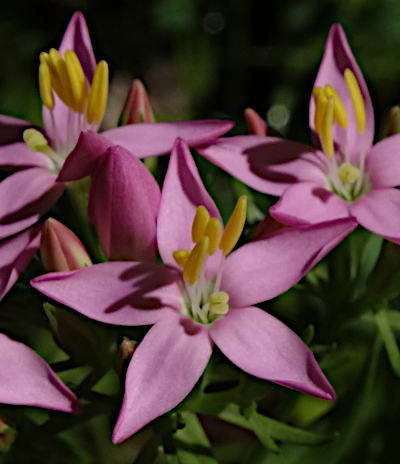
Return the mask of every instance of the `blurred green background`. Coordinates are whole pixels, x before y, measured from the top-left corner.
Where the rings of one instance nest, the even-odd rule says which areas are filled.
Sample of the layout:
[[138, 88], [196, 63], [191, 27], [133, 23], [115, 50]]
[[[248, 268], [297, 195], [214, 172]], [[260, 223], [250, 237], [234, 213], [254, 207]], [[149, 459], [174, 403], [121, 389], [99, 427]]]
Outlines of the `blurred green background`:
[[341, 22], [368, 81], [379, 123], [387, 109], [398, 102], [400, 69], [398, 54], [400, 43], [400, 1], [382, 0], [378, 3], [371, 0], [336, 0], [319, 2], [308, 0], [270, 2], [250, 0], [116, 0], [112, 2], [63, 0], [41, 1], [2, 2], [0, 22], [0, 45], [3, 58], [3, 68], [0, 77], [0, 112], [40, 122], [40, 103], [37, 87], [38, 56], [41, 51], [58, 46], [71, 14], [78, 9], [85, 13], [97, 59], [106, 59], [110, 64], [112, 79], [111, 95], [105, 126], [116, 124], [131, 78], [141, 77], [147, 85], [158, 120], [215, 117], [233, 118], [243, 130], [243, 109], [248, 106], [255, 108], [276, 129], [294, 139], [308, 140], [308, 100], [329, 27], [335, 21]]

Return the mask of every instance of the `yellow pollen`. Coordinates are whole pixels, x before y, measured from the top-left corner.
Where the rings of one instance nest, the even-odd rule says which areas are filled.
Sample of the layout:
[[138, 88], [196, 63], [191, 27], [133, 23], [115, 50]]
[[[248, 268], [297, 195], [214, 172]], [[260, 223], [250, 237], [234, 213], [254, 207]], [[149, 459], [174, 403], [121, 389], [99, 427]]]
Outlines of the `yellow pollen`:
[[192, 225], [192, 238], [193, 242], [197, 243], [203, 236], [206, 230], [209, 220], [210, 220], [210, 216], [207, 209], [203, 206], [199, 206], [196, 211], [195, 217], [194, 217]]
[[54, 152], [48, 144], [47, 140], [42, 133], [35, 129], [26, 129], [23, 133], [23, 137], [24, 141], [29, 148], [33, 151], [38, 151], [43, 153], [49, 156], [53, 156]]
[[209, 241], [208, 254], [210, 255], [214, 254], [218, 247], [219, 246], [222, 234], [222, 225], [220, 221], [216, 218], [211, 218], [208, 222], [205, 232], [205, 235], [209, 237]]
[[222, 291], [218, 291], [220, 292], [215, 292], [210, 295], [209, 298], [209, 302], [211, 305], [219, 303], [228, 303], [229, 299], [229, 295], [226, 292]]
[[184, 267], [185, 264], [188, 258], [190, 253], [188, 250], [184, 249], [180, 250], [178, 250], [173, 252], [173, 256], [176, 262], [179, 266]]
[[358, 131], [361, 135], [364, 132], [366, 123], [366, 116], [364, 102], [358, 82], [353, 72], [348, 68], [344, 71], [344, 75], [346, 82], [352, 101], [357, 122]]
[[345, 162], [339, 167], [338, 172], [338, 176], [342, 183], [350, 185], [354, 183], [358, 178], [360, 174], [360, 170], [356, 167], [349, 163]]
[[67, 69], [66, 63], [60, 55], [58, 51], [53, 48], [49, 51], [49, 56], [48, 63], [50, 68], [52, 85], [55, 91], [61, 100], [70, 108], [75, 110], [74, 101]]
[[87, 117], [88, 122], [91, 123], [100, 124], [103, 118], [106, 106], [108, 93], [108, 79], [109, 81], [108, 72], [108, 64], [103, 60], [98, 63], [95, 71], [88, 100]]
[[183, 271], [183, 277], [185, 281], [191, 285], [195, 283], [199, 276], [206, 256], [209, 245], [209, 237], [203, 236], [191, 251], [189, 256], [184, 266]]
[[321, 134], [324, 117], [328, 100], [323, 89], [319, 87], [314, 87], [313, 94], [315, 105], [314, 125], [318, 134]]
[[46, 62], [42, 62], [39, 67], [39, 89], [41, 98], [44, 105], [51, 111], [54, 107], [54, 100], [52, 92], [51, 79], [50, 70], [48, 65]]
[[67, 50], [65, 54], [65, 62], [74, 102], [74, 109], [79, 112], [83, 112], [85, 108], [85, 104], [87, 97], [87, 91], [86, 78], [83, 71], [81, 64], [75, 52], [71, 50]]
[[218, 303], [210, 305], [210, 312], [214, 314], [222, 315], [226, 314], [229, 310], [229, 305], [225, 303]]
[[324, 151], [329, 158], [333, 157], [334, 152], [334, 148], [332, 132], [332, 127], [334, 119], [334, 112], [335, 98], [331, 95], [328, 100], [328, 104], [327, 104], [320, 135]]
[[347, 113], [344, 105], [341, 99], [335, 89], [331, 85], [327, 84], [324, 88], [325, 95], [328, 97], [334, 97], [334, 114], [335, 118], [340, 126], [344, 129], [346, 129], [348, 124]]
[[247, 195], [241, 195], [238, 200], [234, 210], [224, 230], [220, 244], [220, 248], [226, 257], [230, 253], [237, 243], [243, 230], [246, 219], [247, 205]]

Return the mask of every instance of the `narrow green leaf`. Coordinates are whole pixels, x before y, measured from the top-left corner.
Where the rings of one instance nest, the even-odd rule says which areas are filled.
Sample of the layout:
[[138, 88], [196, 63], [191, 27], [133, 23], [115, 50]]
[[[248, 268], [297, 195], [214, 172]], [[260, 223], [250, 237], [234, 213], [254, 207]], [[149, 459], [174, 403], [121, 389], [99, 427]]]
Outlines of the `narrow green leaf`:
[[387, 354], [393, 370], [396, 375], [400, 377], [400, 353], [398, 345], [395, 337], [389, 324], [386, 313], [386, 310], [380, 310], [375, 316], [376, 321], [379, 333], [382, 339], [386, 349]]

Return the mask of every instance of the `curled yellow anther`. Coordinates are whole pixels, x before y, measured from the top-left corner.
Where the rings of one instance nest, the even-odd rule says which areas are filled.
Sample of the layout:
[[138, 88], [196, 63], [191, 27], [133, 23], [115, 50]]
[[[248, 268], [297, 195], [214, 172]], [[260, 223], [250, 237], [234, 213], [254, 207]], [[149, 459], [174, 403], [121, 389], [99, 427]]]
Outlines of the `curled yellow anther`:
[[180, 250], [178, 250], [173, 252], [173, 256], [177, 264], [182, 267], [185, 265], [190, 253], [188, 250], [184, 249]]
[[51, 74], [52, 85], [55, 91], [61, 100], [71, 109], [75, 109], [74, 101], [67, 69], [66, 63], [60, 55], [58, 51], [52, 48], [49, 53], [48, 64], [50, 68]]
[[353, 72], [348, 68], [344, 71], [344, 75], [346, 82], [352, 101], [357, 122], [358, 131], [361, 135], [364, 132], [366, 123], [366, 116], [364, 102], [358, 82]]
[[106, 106], [108, 93], [108, 64], [103, 60], [98, 63], [95, 71], [90, 92], [89, 94], [87, 112], [87, 119], [90, 124], [94, 123], [96, 124], [100, 124], [103, 118]]
[[238, 241], [243, 230], [246, 219], [247, 205], [247, 195], [241, 195], [238, 200], [234, 210], [224, 230], [220, 244], [220, 248], [225, 256], [230, 253], [235, 246]]
[[333, 96], [329, 96], [327, 104], [320, 135], [324, 151], [329, 158], [333, 156], [334, 152], [334, 148], [332, 131], [332, 127], [334, 120], [334, 112], [335, 100]]
[[42, 62], [39, 66], [39, 89], [41, 98], [44, 105], [51, 111], [54, 107], [54, 99], [52, 91], [51, 78], [49, 66], [46, 62]]
[[328, 102], [327, 97], [323, 89], [319, 87], [314, 87], [312, 92], [315, 104], [315, 109], [314, 122], [315, 128], [318, 134], [321, 134], [323, 122], [324, 117], [327, 103]]
[[191, 252], [184, 266], [183, 271], [183, 277], [185, 281], [191, 285], [195, 283], [199, 276], [206, 256], [209, 245], [209, 238], [204, 235], [194, 247]]
[[338, 176], [342, 183], [349, 185], [353, 184], [356, 181], [360, 174], [360, 170], [358, 168], [347, 162], [345, 162], [339, 167], [338, 172]]
[[197, 208], [195, 216], [193, 220], [192, 227], [192, 238], [193, 242], [197, 243], [203, 236], [206, 230], [210, 217], [208, 210], [202, 205]]
[[347, 113], [344, 105], [340, 97], [336, 91], [331, 85], [327, 84], [324, 88], [325, 95], [328, 97], [333, 96], [334, 98], [334, 114], [335, 118], [340, 126], [344, 129], [346, 129], [348, 124]]
[[83, 71], [81, 64], [75, 52], [71, 50], [67, 50], [65, 54], [65, 62], [72, 94], [74, 102], [74, 109], [79, 112], [83, 112], [85, 108], [85, 104], [87, 96], [87, 91], [86, 78]]
[[27, 146], [33, 151], [38, 151], [50, 156], [54, 155], [54, 152], [48, 144], [47, 140], [42, 133], [35, 129], [32, 128], [24, 130], [23, 135], [23, 139]]
[[219, 246], [222, 234], [222, 225], [220, 221], [216, 218], [211, 218], [208, 222], [205, 232], [205, 235], [209, 237], [209, 241], [208, 254], [210, 255], [214, 254], [218, 247]]

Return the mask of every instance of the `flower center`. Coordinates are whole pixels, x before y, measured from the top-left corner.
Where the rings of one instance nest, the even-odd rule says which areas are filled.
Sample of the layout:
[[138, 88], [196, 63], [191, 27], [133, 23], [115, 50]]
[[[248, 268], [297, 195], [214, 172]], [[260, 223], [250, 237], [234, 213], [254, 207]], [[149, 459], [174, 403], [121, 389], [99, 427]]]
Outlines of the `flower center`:
[[[176, 262], [182, 269], [184, 296], [182, 307], [182, 312], [197, 322], [208, 325], [225, 315], [229, 310], [229, 295], [220, 289], [224, 262], [226, 257], [233, 249], [239, 240], [245, 224], [247, 207], [247, 198], [244, 194], [239, 199], [229, 220], [224, 230], [222, 224], [217, 218], [211, 217], [207, 209], [203, 206], [198, 207], [192, 223], [192, 238], [194, 245], [191, 251], [183, 249], [175, 251], [173, 255]], [[206, 275], [206, 269], [207, 257], [220, 253], [220, 260], [217, 271], [212, 276]]]
[[[44, 52], [40, 53], [39, 82], [40, 95], [44, 106], [49, 110], [51, 123], [51, 127], [46, 128], [49, 137], [49, 141], [40, 133], [31, 128], [24, 138], [28, 146], [33, 150], [42, 152], [50, 157], [54, 165], [54, 171], [58, 172], [66, 158], [75, 145], [81, 131], [90, 129], [96, 131], [104, 116], [108, 92], [108, 64], [104, 61], [100, 61], [97, 65], [92, 82], [88, 82], [79, 59], [74, 51], [67, 50], [63, 59], [57, 50], [51, 49], [48, 54]], [[56, 121], [54, 109], [57, 105], [56, 95], [64, 104], [67, 108], [66, 119], [62, 127], [59, 127], [60, 122]]]
[[[346, 108], [336, 90], [329, 83], [323, 87], [314, 87], [313, 92], [315, 107], [314, 125], [321, 142], [322, 148], [327, 157], [328, 170], [327, 175], [327, 182], [330, 190], [350, 203], [368, 191], [370, 187], [368, 176], [365, 172], [365, 156], [364, 137], [366, 122], [366, 115], [364, 103], [361, 91], [354, 73], [348, 67], [344, 72], [344, 76], [352, 103], [358, 131], [360, 135], [360, 152], [357, 166], [351, 164], [348, 149], [347, 137], [348, 117]], [[343, 153], [334, 150], [333, 127], [336, 122], [344, 135], [344, 142]]]

